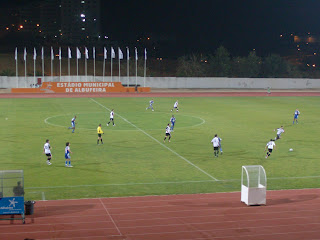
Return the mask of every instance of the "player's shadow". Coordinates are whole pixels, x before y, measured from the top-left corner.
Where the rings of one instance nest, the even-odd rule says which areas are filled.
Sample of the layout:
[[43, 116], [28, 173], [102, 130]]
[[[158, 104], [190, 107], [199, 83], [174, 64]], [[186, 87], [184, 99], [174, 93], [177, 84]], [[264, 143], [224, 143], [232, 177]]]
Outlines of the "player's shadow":
[[318, 198], [319, 196], [315, 194], [309, 194], [305, 195], [299, 195], [294, 197], [288, 198], [272, 199], [268, 199], [267, 197], [267, 205], [271, 206], [274, 205], [287, 204], [291, 203], [295, 203], [307, 201], [313, 200]]

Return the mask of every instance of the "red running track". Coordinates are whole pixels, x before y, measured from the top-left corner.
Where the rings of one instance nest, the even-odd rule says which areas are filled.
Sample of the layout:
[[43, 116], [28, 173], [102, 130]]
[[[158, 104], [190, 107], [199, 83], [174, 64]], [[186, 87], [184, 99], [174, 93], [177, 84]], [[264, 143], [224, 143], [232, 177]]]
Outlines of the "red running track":
[[0, 239], [6, 240], [25, 239], [83, 239], [98, 240], [102, 239], [119, 240], [205, 240], [212, 239], [235, 240], [260, 240], [269, 239], [296, 240], [320, 239], [320, 189], [310, 189], [306, 190], [267, 191], [267, 206], [248, 206], [240, 202], [240, 192], [224, 193], [181, 195], [155, 196], [72, 200], [40, 201], [35, 204], [35, 214], [27, 217], [25, 226], [21, 220], [11, 221], [0, 221]]

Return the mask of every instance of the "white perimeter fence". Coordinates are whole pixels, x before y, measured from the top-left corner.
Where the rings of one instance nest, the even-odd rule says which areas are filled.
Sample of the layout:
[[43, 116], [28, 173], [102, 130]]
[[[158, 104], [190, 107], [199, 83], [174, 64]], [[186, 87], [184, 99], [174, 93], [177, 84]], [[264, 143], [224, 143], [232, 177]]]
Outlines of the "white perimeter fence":
[[[154, 88], [199, 88], [206, 89], [204, 88], [223, 89], [265, 89], [269, 88], [274, 89], [320, 89], [320, 79], [305, 79], [273, 78], [202, 78], [166, 77], [142, 77], [137, 77], [133, 76], [129, 77], [119, 77], [115, 76], [112, 79], [114, 83], [120, 80], [124, 85], [133, 85], [137, 84], [143, 86]], [[0, 88], [30, 88], [32, 84], [36, 84], [39, 78], [40, 78], [42, 82], [93, 82], [110, 82], [112, 77], [74, 76], [62, 76], [61, 78], [58, 76], [50, 77], [52, 76], [44, 77], [14, 77], [0, 76]]]

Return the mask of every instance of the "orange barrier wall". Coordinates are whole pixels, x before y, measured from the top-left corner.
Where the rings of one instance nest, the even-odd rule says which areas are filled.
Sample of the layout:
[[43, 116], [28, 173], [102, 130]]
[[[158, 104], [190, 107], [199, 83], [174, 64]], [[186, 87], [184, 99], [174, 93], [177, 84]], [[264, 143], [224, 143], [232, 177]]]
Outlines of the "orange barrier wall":
[[[93, 93], [122, 92], [135, 92], [135, 88], [125, 87], [122, 86], [121, 82], [44, 82], [40, 88], [12, 88], [11, 91], [13, 93]], [[142, 88], [144, 87], [138, 87], [137, 92], [151, 92], [149, 87]]]

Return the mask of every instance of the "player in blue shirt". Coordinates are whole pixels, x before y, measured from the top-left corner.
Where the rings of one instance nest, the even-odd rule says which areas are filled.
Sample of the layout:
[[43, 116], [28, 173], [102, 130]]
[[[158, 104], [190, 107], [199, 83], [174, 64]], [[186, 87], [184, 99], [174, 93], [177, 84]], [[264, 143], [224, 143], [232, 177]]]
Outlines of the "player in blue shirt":
[[153, 104], [154, 102], [152, 98], [149, 102], [149, 107], [146, 108], [147, 111], [150, 107], [152, 110], [153, 111], [154, 111], [153, 106]]
[[73, 129], [72, 132], [73, 134], [75, 130], [75, 126], [76, 122], [75, 124], [76, 118], [76, 116], [73, 116], [75, 117], [71, 119], [71, 127], [67, 128], [69, 129]]
[[219, 147], [221, 155], [223, 154], [222, 146], [221, 143], [222, 139], [219, 137], [218, 136], [219, 143]]
[[173, 131], [176, 120], [173, 114], [171, 118], [170, 117], [171, 127], [171, 131]]
[[66, 158], [65, 165], [67, 167], [73, 167], [71, 164], [71, 160], [69, 159], [71, 159], [70, 155], [72, 152], [70, 150], [70, 143], [68, 142], [66, 143], [65, 152], [65, 160]]
[[299, 110], [297, 109], [296, 109], [293, 115], [294, 115], [293, 124], [294, 124], [295, 120], [298, 125], [298, 117], [300, 114]]

